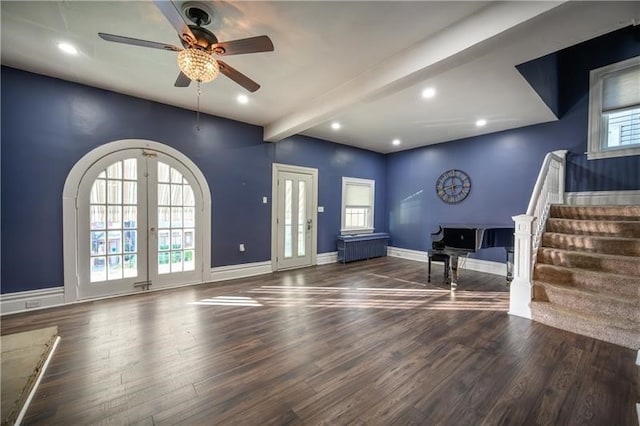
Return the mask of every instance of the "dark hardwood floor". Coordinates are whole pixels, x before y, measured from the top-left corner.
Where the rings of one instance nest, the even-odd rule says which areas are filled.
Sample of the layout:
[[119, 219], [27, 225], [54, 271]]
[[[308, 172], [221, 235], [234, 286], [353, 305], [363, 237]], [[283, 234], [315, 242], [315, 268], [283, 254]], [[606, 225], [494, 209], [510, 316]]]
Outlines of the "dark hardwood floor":
[[634, 351], [548, 327], [506, 314], [509, 296], [503, 278], [463, 270], [458, 292], [452, 294], [442, 282], [442, 267], [434, 266], [435, 283], [426, 284], [426, 264], [395, 258], [382, 258], [344, 265], [334, 264], [244, 279], [79, 304], [4, 317], [1, 324], [2, 335], [57, 324], [62, 340], [25, 418], [25, 424], [243, 424], [347, 424], [396, 425], [564, 424], [637, 425], [635, 403], [639, 400]]

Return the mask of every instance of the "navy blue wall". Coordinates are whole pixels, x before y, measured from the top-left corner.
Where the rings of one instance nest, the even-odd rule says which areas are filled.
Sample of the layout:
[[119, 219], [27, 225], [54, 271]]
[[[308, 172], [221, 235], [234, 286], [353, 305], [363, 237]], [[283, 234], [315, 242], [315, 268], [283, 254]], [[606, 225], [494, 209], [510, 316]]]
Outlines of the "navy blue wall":
[[[387, 204], [389, 211], [389, 227], [395, 247], [427, 251], [429, 244], [429, 233], [437, 230], [439, 223], [511, 223], [511, 216], [525, 212], [537, 175], [545, 154], [551, 150], [568, 149], [567, 191], [625, 190], [640, 189], [640, 156], [600, 160], [586, 161], [587, 139], [589, 70], [640, 55], [637, 28], [628, 27], [545, 57], [519, 67], [525, 77], [529, 76], [539, 92], [561, 115], [558, 121], [455, 141], [388, 155], [387, 160]], [[459, 204], [449, 205], [439, 200], [435, 191], [435, 181], [442, 172], [452, 168], [462, 169], [471, 176], [472, 188], [470, 196]], [[504, 261], [504, 252], [500, 249], [488, 249], [475, 256], [487, 260]], [[540, 76], [540, 72], [549, 72], [548, 76]], [[554, 88], [559, 92], [557, 98], [553, 92]]]
[[[271, 168], [274, 161], [315, 167], [319, 169], [320, 185], [320, 204], [328, 208], [320, 215], [318, 228], [319, 252], [335, 251], [335, 237], [340, 231], [341, 182], [336, 183], [338, 174], [374, 179], [382, 201], [376, 210], [376, 227], [384, 229], [384, 156], [358, 149], [307, 138], [294, 138], [279, 145], [264, 142], [262, 127], [201, 114], [200, 131], [195, 131], [195, 112], [60, 80], [2, 67], [1, 120], [1, 231], [2, 235], [1, 292], [6, 293], [63, 285], [62, 232], [62, 193], [65, 180], [73, 165], [85, 154], [100, 145], [119, 139], [148, 139], [169, 145], [185, 154], [200, 168], [209, 183], [212, 199], [212, 267], [269, 260], [271, 240], [271, 204], [262, 204], [262, 196], [271, 198]], [[247, 249], [243, 254], [238, 251], [238, 243], [244, 243]]]

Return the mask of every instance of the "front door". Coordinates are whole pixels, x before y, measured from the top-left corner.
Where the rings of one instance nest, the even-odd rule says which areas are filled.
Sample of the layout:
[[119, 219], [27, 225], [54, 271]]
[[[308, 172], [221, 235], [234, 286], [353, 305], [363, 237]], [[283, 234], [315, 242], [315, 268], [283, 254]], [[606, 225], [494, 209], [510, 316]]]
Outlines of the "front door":
[[286, 269], [311, 266], [313, 262], [313, 246], [312, 246], [315, 223], [314, 222], [315, 215], [313, 209], [315, 196], [313, 192], [313, 175], [306, 173], [300, 173], [289, 171], [277, 171], [277, 194], [276, 201], [277, 205], [276, 222], [277, 235], [276, 254], [276, 269]]
[[197, 231], [202, 210], [202, 196], [195, 184], [195, 178], [185, 166], [173, 158], [159, 152], [141, 149], [128, 149], [105, 156], [93, 164], [82, 179], [79, 189], [78, 202], [79, 217], [78, 224], [78, 298], [83, 299], [130, 293], [143, 290], [193, 283], [201, 281], [203, 263], [200, 237]]

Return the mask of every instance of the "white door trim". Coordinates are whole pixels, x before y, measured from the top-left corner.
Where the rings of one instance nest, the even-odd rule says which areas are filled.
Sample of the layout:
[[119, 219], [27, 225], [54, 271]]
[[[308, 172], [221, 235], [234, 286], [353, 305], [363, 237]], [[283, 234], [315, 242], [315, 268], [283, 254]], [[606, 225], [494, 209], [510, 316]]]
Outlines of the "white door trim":
[[276, 258], [277, 254], [277, 201], [278, 194], [277, 181], [278, 172], [287, 172], [309, 174], [312, 176], [312, 214], [313, 222], [311, 240], [311, 265], [317, 265], [317, 227], [318, 187], [318, 169], [278, 163], [273, 163], [272, 170], [272, 207], [271, 248], [271, 259], [272, 271], [276, 271], [278, 267]]
[[197, 182], [197, 189], [194, 184], [194, 190], [200, 189], [203, 203], [201, 230], [203, 236], [202, 241], [203, 264], [201, 276], [201, 282], [207, 281], [211, 263], [211, 196], [209, 187], [206, 179], [198, 167], [186, 156], [177, 150], [161, 143], [142, 139], [127, 139], [112, 142], [99, 146], [85, 155], [73, 166], [66, 179], [63, 191], [63, 244], [64, 266], [64, 295], [65, 303], [78, 301], [77, 287], [79, 282], [78, 273], [78, 231], [77, 227], [78, 213], [77, 198], [80, 184], [85, 174], [94, 163], [104, 156], [123, 150], [134, 149], [147, 149], [160, 152], [173, 158], [180, 162], [192, 172]]

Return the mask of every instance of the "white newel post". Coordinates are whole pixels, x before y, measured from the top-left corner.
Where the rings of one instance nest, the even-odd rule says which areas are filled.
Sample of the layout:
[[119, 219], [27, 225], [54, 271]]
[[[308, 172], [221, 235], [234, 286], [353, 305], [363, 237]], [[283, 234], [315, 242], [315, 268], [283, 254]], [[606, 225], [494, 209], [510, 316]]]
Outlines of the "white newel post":
[[530, 301], [532, 300], [532, 243], [534, 216], [522, 214], [511, 218], [515, 221], [513, 280], [510, 285], [510, 303], [509, 314], [531, 319]]

